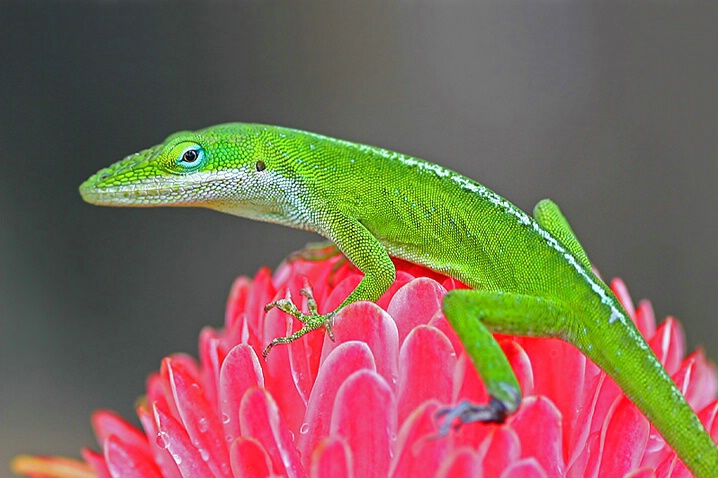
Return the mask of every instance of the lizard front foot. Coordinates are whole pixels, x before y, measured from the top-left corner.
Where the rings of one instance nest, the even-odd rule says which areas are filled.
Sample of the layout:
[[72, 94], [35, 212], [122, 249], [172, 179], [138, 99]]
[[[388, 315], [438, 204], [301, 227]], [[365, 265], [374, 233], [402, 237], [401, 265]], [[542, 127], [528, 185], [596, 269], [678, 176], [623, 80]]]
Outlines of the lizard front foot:
[[297, 319], [303, 324], [302, 328], [289, 336], [274, 338], [263, 351], [262, 355], [266, 359], [269, 353], [274, 346], [282, 344], [288, 344], [298, 339], [307, 333], [320, 328], [324, 328], [327, 332], [331, 340], [335, 340], [332, 329], [334, 312], [322, 315], [318, 313], [316, 300], [314, 299], [311, 287], [307, 285], [299, 291], [303, 296], [307, 298], [307, 307], [310, 314], [303, 314], [292, 300], [291, 295], [288, 290], [286, 297], [270, 303], [265, 306], [266, 311], [276, 308]]

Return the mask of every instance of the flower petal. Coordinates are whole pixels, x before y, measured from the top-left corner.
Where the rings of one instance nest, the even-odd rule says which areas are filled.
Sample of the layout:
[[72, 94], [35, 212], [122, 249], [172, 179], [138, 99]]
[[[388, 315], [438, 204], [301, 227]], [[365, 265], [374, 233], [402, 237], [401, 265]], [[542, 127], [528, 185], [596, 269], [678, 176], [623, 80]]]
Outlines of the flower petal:
[[[181, 422], [181, 416], [177, 406], [175, 394], [174, 390], [174, 386], [171, 382], [168, 366], [171, 363], [186, 370], [188, 375], [194, 378], [199, 377], [199, 368], [194, 358], [184, 353], [177, 353], [163, 359], [160, 367], [161, 387], [163, 398], [166, 398], [167, 410], [171, 413], [173, 417]], [[198, 378], [193, 381], [198, 382]]]
[[435, 477], [442, 464], [446, 461], [446, 457], [451, 448], [449, 439], [445, 437], [437, 438], [438, 431], [435, 416], [440, 404], [436, 399], [426, 401], [414, 410], [404, 422], [399, 433], [389, 476], [397, 478], [407, 477], [418, 478], [424, 477], [429, 478]]
[[618, 397], [609, 413], [602, 433], [601, 450], [602, 458], [598, 476], [622, 476], [640, 465], [647, 445], [650, 431], [650, 426], [648, 422], [638, 409], [625, 397]]
[[320, 438], [329, 434], [332, 412], [336, 396], [341, 384], [354, 372], [365, 369], [372, 371], [376, 371], [374, 358], [367, 344], [359, 341], [349, 341], [338, 345], [328, 356], [324, 362], [311, 393], [302, 425], [297, 440], [297, 447], [303, 459], [305, 466], [309, 465], [312, 449]]
[[302, 467], [299, 454], [293, 443], [293, 436], [281, 415], [277, 404], [268, 392], [260, 388], [253, 388], [248, 390], [242, 400], [240, 407], [240, 427], [244, 436], [254, 437], [264, 448], [270, 457], [274, 473], [279, 473], [290, 478], [304, 476], [304, 471]]
[[271, 460], [265, 448], [256, 440], [250, 437], [238, 437], [232, 444], [230, 450], [230, 460], [233, 477], [252, 478], [264, 478], [272, 476], [271, 467]]
[[478, 448], [477, 453], [477, 457], [482, 465], [483, 475], [487, 477], [500, 476], [501, 473], [513, 463], [517, 461], [521, 455], [521, 444], [518, 436], [514, 430], [508, 426], [491, 426], [485, 439]]
[[570, 436], [568, 449], [569, 453], [568, 461], [571, 476], [591, 476], [585, 471], [590, 466], [596, 467], [595, 461], [599, 455], [600, 443], [600, 436], [607, 414], [617, 397], [622, 396], [622, 393], [616, 384], [604, 372], [596, 376], [579, 413], [573, 429], [569, 431]]
[[161, 473], [155, 464], [143, 451], [130, 444], [125, 443], [114, 435], [108, 435], [103, 446], [105, 459], [112, 478], [161, 478]]
[[334, 310], [340, 306], [351, 292], [357, 287], [362, 278], [360, 274], [356, 273], [352, 273], [339, 282], [336, 285], [323, 302], [324, 310], [330, 311]]
[[459, 337], [451, 326], [441, 310], [439, 309], [427, 324], [438, 329], [448, 338], [454, 348], [454, 352], [458, 357], [464, 350], [464, 348]]
[[[565, 459], [563, 455], [562, 424], [562, 414], [553, 402], [547, 398], [539, 395], [526, 397], [517, 413], [509, 419], [508, 424], [517, 433], [522, 445], [522, 457], [535, 457], [542, 468], [549, 476], [564, 476], [566, 471]], [[537, 440], [535, 436], [536, 430], [541, 430], [541, 439]]]
[[437, 474], [437, 478], [482, 478], [483, 475], [480, 461], [472, 449], [468, 447], [462, 447], [453, 453], [443, 465]]
[[205, 396], [201, 385], [191, 369], [187, 367], [186, 362], [171, 359], [165, 359], [163, 369], [168, 375], [168, 380], [172, 388], [172, 394], [183, 424], [193, 444], [197, 447], [201, 457], [207, 464], [215, 476], [229, 476], [230, 468], [228, 452], [225, 443], [223, 429], [216, 413], [216, 408], [213, 408]]
[[706, 360], [703, 350], [699, 349], [687, 357], [682, 363], [681, 367], [677, 373], [672, 376], [673, 380], [677, 384], [689, 403], [694, 409], [699, 410], [706, 406], [710, 401], [714, 399], [718, 390], [718, 384], [715, 367], [715, 364]]
[[395, 293], [388, 306], [387, 311], [395, 320], [398, 331], [399, 342], [401, 345], [409, 333], [415, 326], [428, 324], [433, 315], [440, 309], [443, 297], [446, 293], [446, 289], [434, 280], [424, 277], [420, 277], [409, 282], [403, 286]]
[[[137, 407], [137, 414], [147, 437], [150, 451], [164, 478], [181, 478], [181, 474], [172, 456], [167, 448], [165, 440], [161, 438], [153, 415], [143, 406]], [[155, 402], [159, 406], [166, 409], [166, 405], [159, 405], [159, 402]]]
[[321, 355], [320, 353], [323, 342], [323, 334], [319, 333], [309, 333], [288, 345], [289, 373], [302, 400], [306, 404], [317, 376], [318, 372]]
[[[161, 374], [157, 372], [149, 373], [146, 383], [146, 389], [147, 393], [144, 401], [144, 405], [147, 406], [152, 403], [160, 403], [163, 408], [170, 411], [174, 417], [178, 418], [179, 414], [176, 410], [174, 402], [171, 398], [171, 387], [165, 381]], [[152, 437], [148, 435], [148, 440], [152, 442]], [[170, 400], [166, 399], [169, 395]]]
[[95, 475], [88, 464], [82, 462], [77, 460], [61, 457], [54, 457], [32, 456], [21, 455], [14, 458], [11, 464], [11, 467], [14, 473], [27, 475], [33, 478], [95, 478]]
[[656, 478], [656, 474], [654, 470], [646, 467], [642, 467], [642, 468], [632, 471], [626, 474], [623, 478]]
[[[244, 276], [236, 278], [229, 290], [229, 295], [227, 298], [227, 306], [224, 315], [224, 320], [228, 329], [234, 328], [231, 326], [236, 322], [240, 315], [244, 313], [247, 306], [247, 298], [249, 295], [250, 288], [252, 287], [252, 280]], [[238, 342], [242, 339], [238, 336], [234, 339]]]
[[647, 338], [650, 338], [654, 336], [656, 332], [656, 321], [654, 311], [651, 302], [647, 300], [641, 300], [637, 309], [636, 310], [636, 325], [642, 335]]
[[[553, 373], [542, 373], [534, 375], [534, 394], [548, 397], [559, 410], [566, 428], [572, 431], [578, 419], [578, 413], [586, 399], [585, 395], [587, 387], [585, 383], [587, 370], [586, 357], [574, 347], [563, 341], [555, 339], [527, 339], [520, 341], [529, 358], [534, 370], [547, 371], [556, 370], [556, 364], [560, 364], [560, 370]], [[564, 447], [568, 448], [570, 437], [568, 433], [564, 437]], [[542, 463], [550, 476], [552, 472]], [[572, 393], [565, 393], [570, 389]]]
[[498, 342], [507, 358], [518, 380], [521, 390], [523, 396], [527, 396], [535, 394], [533, 365], [528, 355], [521, 345], [513, 340], [501, 339]]
[[337, 253], [336, 255], [325, 260], [303, 259], [291, 260], [282, 264], [275, 273], [274, 281], [278, 288], [283, 288], [296, 277], [303, 277], [313, 289], [317, 302], [326, 304], [328, 297], [335, 287], [348, 277], [355, 276], [361, 278], [362, 276], [358, 269], [341, 254]]
[[419, 404], [428, 399], [435, 398], [444, 403], [448, 403], [451, 399], [452, 389], [452, 375], [456, 362], [455, 350], [446, 336], [436, 328], [425, 325], [420, 325], [411, 330], [402, 345], [399, 355], [399, 377], [397, 389], [398, 402], [399, 406], [398, 415], [400, 424]]
[[[698, 414], [698, 416], [706, 429], [708, 431], [712, 430], [713, 426], [718, 424], [718, 419], [716, 419], [718, 416], [718, 398], [703, 408]], [[718, 440], [718, 436], [714, 435], [710, 435], [715, 439], [713, 440]]]
[[342, 309], [334, 318], [334, 327], [335, 343], [325, 336], [321, 362], [325, 361], [330, 352], [341, 343], [353, 340], [359, 340], [367, 343], [374, 357], [377, 372], [390, 384], [394, 387], [398, 378], [398, 334], [396, 325], [390, 316], [376, 305], [369, 302], [356, 302]]
[[324, 439], [318, 444], [311, 456], [311, 465], [310, 478], [353, 478], [353, 463], [351, 450], [344, 440], [340, 437], [332, 436]]
[[683, 330], [679, 323], [673, 317], [668, 317], [661, 325], [658, 329], [655, 336], [648, 341], [649, 345], [670, 375], [674, 374], [679, 369], [684, 353], [685, 342]]
[[656, 476], [663, 478], [692, 478], [692, 474], [690, 474], [678, 457], [672, 453], [666, 457], [666, 458], [656, 469]]
[[[306, 406], [305, 400], [301, 395], [292, 375], [288, 372], [291, 368], [289, 356], [291, 346], [274, 347], [265, 362], [265, 386], [283, 412], [283, 416], [293, 433], [297, 433], [302, 422]], [[266, 316], [264, 338], [271, 338], [285, 336], [292, 332], [295, 325], [298, 321], [275, 308], [269, 311]]]
[[204, 390], [206, 398], [214, 409], [218, 409], [218, 390], [220, 367], [227, 351], [222, 345], [222, 341], [218, 336], [216, 331], [209, 327], [204, 327], [200, 334], [199, 345], [200, 375], [201, 381], [204, 385]]
[[161, 448], [165, 448], [170, 454], [181, 474], [185, 477], [207, 477], [216, 476], [209, 468], [202, 458], [198, 450], [191, 442], [189, 436], [182, 426], [168, 411], [161, 408], [156, 402], [153, 406], [153, 413], [156, 427], [158, 431], [157, 439], [157, 443]]
[[240, 403], [247, 390], [255, 386], [264, 387], [264, 378], [259, 360], [253, 348], [246, 344], [241, 344], [234, 347], [227, 355], [221, 366], [219, 381], [219, 404], [220, 416], [223, 428], [225, 442], [230, 443], [241, 434], [239, 416]]
[[263, 336], [264, 328], [264, 322], [266, 319], [265, 307], [276, 295], [277, 291], [273, 283], [270, 269], [263, 267], [258, 271], [253, 280], [252, 286], [249, 290], [246, 299], [244, 311], [251, 320], [247, 321], [249, 337], [249, 343], [258, 348], [266, 344], [254, 343], [251, 339], [254, 337], [258, 338]]
[[416, 277], [404, 271], [398, 270], [397, 269], [395, 281], [376, 302], [378, 306], [385, 310], [387, 310], [397, 291], [401, 289], [406, 284], [415, 279]]
[[84, 461], [89, 464], [94, 471], [97, 478], [112, 478], [106, 463], [104, 455], [93, 450], [84, 447], [81, 451], [81, 455]]
[[98, 410], [92, 414], [91, 421], [100, 446], [104, 443], [108, 436], [113, 435], [120, 439], [124, 443], [144, 452], [147, 458], [151, 457], [146, 436], [135, 427], [115, 413], [107, 410]]
[[[288, 345], [273, 349], [268, 361], [268, 376], [272, 377], [267, 383], [271, 384], [270, 391], [276, 399], [281, 409], [286, 410], [285, 418], [294, 432], [298, 430], [307, 400], [318, 371], [320, 356], [319, 352], [323, 342], [324, 331], [318, 331], [303, 336]], [[274, 309], [267, 314], [264, 332], [265, 341], [290, 334], [300, 329], [302, 325], [299, 321], [278, 310]], [[296, 274], [283, 284], [279, 294], [274, 300], [287, 297], [292, 298], [303, 313], [308, 313], [308, 300], [301, 291], [308, 286], [317, 285], [312, 278]], [[292, 264], [295, 268], [306, 265], [306, 261], [298, 261]], [[323, 303], [319, 300], [320, 312], [325, 312]], [[281, 383], [282, 392], [273, 382]], [[287, 393], [293, 389], [298, 393]]]
[[610, 283], [610, 287], [612, 291], [616, 296], [621, 304], [634, 322], [636, 321], [636, 315], [634, 305], [627, 288], [623, 280], [619, 278], [613, 278]]
[[[325, 310], [329, 311], [334, 310], [340, 306], [346, 298], [357, 286], [363, 277], [356, 269], [350, 273], [342, 277], [341, 281], [337, 280], [333, 289], [329, 289], [329, 293], [324, 302]], [[386, 310], [395, 293], [405, 284], [416, 278], [414, 276], [397, 268], [395, 281], [391, 285], [376, 302], [379, 307]]]
[[395, 437], [397, 424], [395, 397], [390, 387], [380, 375], [374, 372], [363, 370], [354, 373], [344, 382], [338, 391], [332, 415], [330, 433], [343, 437], [352, 451], [354, 471], [356, 477], [386, 476], [389, 468], [390, 452]]
[[501, 474], [501, 478], [547, 478], [548, 476], [536, 459], [532, 457], [519, 460], [510, 466]]

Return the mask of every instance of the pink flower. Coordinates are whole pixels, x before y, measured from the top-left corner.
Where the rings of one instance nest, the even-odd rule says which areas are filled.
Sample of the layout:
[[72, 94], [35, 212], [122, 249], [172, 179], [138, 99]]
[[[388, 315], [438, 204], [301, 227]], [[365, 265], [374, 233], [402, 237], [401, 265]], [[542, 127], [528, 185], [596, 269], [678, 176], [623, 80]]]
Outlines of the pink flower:
[[[312, 283], [320, 312], [333, 310], [358, 283], [362, 275], [336, 258], [317, 262], [297, 261], [282, 265], [273, 276], [264, 268], [253, 279], [239, 278], [230, 291], [224, 329], [203, 329], [199, 342], [199, 360], [180, 354], [164, 358], [159, 372], [148, 377], [146, 397], [136, 409], [144, 430], [139, 430], [110, 411], [97, 411], [92, 421], [102, 452], [83, 450], [84, 462], [60, 458], [18, 457], [13, 464], [15, 471], [33, 477], [305, 477], [572, 477], [629, 476], [634, 478], [691, 476], [673, 452], [608, 377], [572, 347], [557, 340], [503, 337], [501, 343], [516, 372], [525, 397], [520, 410], [503, 425], [470, 424], [439, 440], [434, 415], [439, 407], [465, 399], [481, 403], [487, 399], [483, 385], [439, 307], [445, 291], [464, 286], [456, 281], [397, 260], [397, 281], [376, 304], [364, 302], [345, 307], [335, 318], [335, 343], [317, 331], [288, 346], [276, 347], [265, 362], [260, 351], [273, 338], [297, 329], [298, 323], [275, 309], [264, 313], [265, 304], [290, 292], [296, 299], [305, 282]], [[644, 300], [635, 310], [623, 283], [615, 279], [611, 286], [714, 438], [718, 438], [718, 374], [700, 349], [684, 359], [684, 344], [681, 326], [670, 317], [657, 330], [651, 304]]]

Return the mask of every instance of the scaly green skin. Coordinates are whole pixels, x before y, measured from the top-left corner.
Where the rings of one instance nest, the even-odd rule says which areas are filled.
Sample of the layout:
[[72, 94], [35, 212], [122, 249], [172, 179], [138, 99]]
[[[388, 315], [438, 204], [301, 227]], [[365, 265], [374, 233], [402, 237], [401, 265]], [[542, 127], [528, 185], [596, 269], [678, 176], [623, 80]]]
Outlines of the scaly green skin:
[[[332, 241], [365, 276], [338, 309], [358, 300], [377, 300], [393, 281], [396, 273], [389, 256], [399, 257], [456, 278], [476, 289], [449, 292], [442, 306], [483, 378], [492, 400], [486, 405], [463, 404], [441, 411], [444, 421], [440, 432], [447, 433], [453, 422], [499, 422], [519, 407], [521, 395], [517, 380], [491, 332], [560, 338], [571, 343], [608, 373], [658, 430], [696, 477], [718, 476], [718, 449], [608, 287], [594, 275], [583, 249], [556, 205], [547, 200], [538, 203], [532, 218], [482, 185], [434, 164], [394, 152], [282, 127], [234, 123], [174, 134], [159, 145], [126, 158], [89, 178], [79, 189], [89, 203], [112, 206], [198, 206], [317, 232]], [[315, 328], [326, 327], [329, 332], [334, 311], [320, 316], [313, 307], [304, 316], [289, 299], [272, 304], [304, 322], [302, 330], [287, 338], [278, 338], [270, 344], [286, 343]]]

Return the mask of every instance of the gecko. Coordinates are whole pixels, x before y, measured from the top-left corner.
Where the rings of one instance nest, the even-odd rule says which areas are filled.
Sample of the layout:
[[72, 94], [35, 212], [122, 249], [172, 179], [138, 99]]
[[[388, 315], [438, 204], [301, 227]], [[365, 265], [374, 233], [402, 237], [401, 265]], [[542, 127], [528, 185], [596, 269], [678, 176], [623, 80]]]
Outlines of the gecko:
[[440, 435], [446, 435], [454, 427], [473, 422], [500, 423], [519, 409], [522, 397], [519, 383], [493, 333], [561, 339], [570, 343], [607, 373], [646, 417], [697, 478], [718, 477], [718, 448], [608, 286], [594, 272], [584, 249], [557, 205], [548, 198], [537, 203], [531, 216], [481, 184], [437, 164], [388, 150], [285, 127], [245, 123], [226, 123], [195, 131], [183, 131], [170, 135], [162, 143], [129, 156], [94, 174], [79, 187], [83, 200], [96, 205], [144, 207], [165, 206], [203, 207], [238, 216], [312, 231], [329, 240], [364, 276], [337, 309], [320, 315], [308, 287], [302, 293], [308, 297], [308, 314], [304, 314], [289, 297], [268, 304], [298, 319], [303, 325], [296, 333], [274, 339], [264, 351], [265, 358], [273, 346], [291, 342], [315, 329], [325, 329], [331, 338], [332, 319], [339, 310], [355, 301], [376, 301], [395, 280], [394, 256], [457, 279], [471, 288], [448, 291], [441, 307], [485, 384], [490, 400], [481, 404], [461, 402], [437, 413]]

